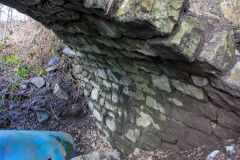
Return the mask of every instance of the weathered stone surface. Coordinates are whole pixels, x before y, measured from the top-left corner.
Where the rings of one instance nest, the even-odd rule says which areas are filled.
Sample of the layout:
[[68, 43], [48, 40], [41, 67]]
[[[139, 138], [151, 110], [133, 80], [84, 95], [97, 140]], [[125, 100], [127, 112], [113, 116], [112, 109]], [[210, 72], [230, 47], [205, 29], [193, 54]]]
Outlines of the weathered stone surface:
[[57, 97], [61, 99], [68, 100], [69, 98], [68, 94], [61, 89], [59, 85], [60, 84], [55, 84], [54, 91], [53, 92]]
[[194, 61], [195, 58], [194, 55], [196, 52], [196, 50], [201, 40], [201, 36], [200, 32], [202, 29], [200, 22], [196, 19], [192, 17], [186, 16], [183, 20], [182, 22], [175, 33], [168, 41], [169, 45], [176, 45], [180, 50], [184, 57], [191, 61]]
[[218, 32], [214, 34], [212, 38], [209, 42], [205, 42], [202, 50], [199, 56], [200, 59], [207, 62], [220, 70], [226, 70], [226, 69], [229, 65], [235, 54], [235, 52], [234, 43], [232, 37], [228, 34], [231, 34], [227, 31], [221, 31], [223, 32]]
[[179, 91], [184, 94], [191, 96], [199, 100], [203, 100], [204, 98], [204, 93], [202, 89], [194, 86], [192, 85], [186, 84], [181, 82], [177, 80], [171, 80], [172, 85]]
[[107, 79], [107, 76], [104, 70], [100, 69], [98, 69], [98, 76], [104, 79]]
[[157, 148], [159, 145], [160, 147], [161, 141], [156, 135], [156, 131], [150, 127], [146, 128], [143, 132], [143, 133], [142, 137], [141, 142], [145, 149], [150, 150]]
[[56, 70], [57, 68], [58, 67], [52, 66], [45, 69], [46, 72], [51, 72]]
[[227, 110], [231, 110], [229, 109], [234, 108], [234, 109], [239, 115], [240, 111], [239, 107], [240, 101], [240, 99], [235, 97], [233, 97], [226, 93], [222, 91], [220, 91], [212, 87], [208, 86], [207, 86], [203, 89], [205, 89], [208, 95], [212, 100], [213, 102], [219, 106], [220, 106], [225, 109]]
[[[157, 1], [158, 0], [138, 0], [136, 1], [124, 1], [116, 13], [116, 16], [119, 21], [128, 22], [134, 21], [136, 20], [147, 21], [149, 22], [157, 28], [162, 34], [166, 34], [171, 33], [173, 28], [177, 21], [178, 20], [180, 11], [183, 4], [183, 0], [169, 0], [165, 1], [161, 0]], [[163, 12], [159, 12], [159, 8], [161, 8]]]
[[93, 100], [98, 100], [99, 96], [99, 89], [95, 88], [92, 90], [91, 97]]
[[82, 73], [83, 69], [84, 68], [80, 65], [74, 65], [73, 72], [73, 73], [77, 74]]
[[138, 126], [144, 127], [144, 128], [150, 125], [152, 120], [151, 116], [143, 112], [140, 112], [139, 115], [139, 117], [138, 117], [136, 122]]
[[200, 87], [202, 87], [208, 84], [208, 79], [204, 77], [191, 76], [191, 78], [193, 82], [194, 85]]
[[165, 114], [169, 114], [169, 108], [162, 106], [162, 104], [158, 103], [155, 99], [149, 96], [147, 96], [146, 99], [146, 105], [152, 108], [160, 111], [160, 112]]
[[135, 84], [137, 89], [149, 94], [154, 95], [156, 94], [154, 90], [149, 87], [146, 83], [141, 83], [141, 84], [136, 82]]
[[182, 105], [183, 107], [183, 103], [182, 102], [175, 98], [170, 98], [166, 99], [170, 102], [171, 102], [177, 106], [181, 107]]
[[234, 66], [229, 72], [227, 76], [224, 76], [220, 79], [212, 79], [212, 84], [214, 87], [229, 93], [230, 94], [237, 97], [240, 97], [240, 62], [239, 62], [234, 65]]
[[106, 124], [108, 128], [112, 131], [116, 131], [117, 127], [115, 122], [114, 119], [107, 118], [106, 120]]
[[208, 134], [210, 134], [212, 132], [211, 121], [209, 119], [199, 116], [196, 114], [189, 112], [187, 112], [182, 109], [175, 107], [173, 108], [172, 109], [172, 115], [174, 118], [175, 119], [182, 122], [188, 126], [198, 129]]
[[237, 86], [240, 86], [240, 62], [238, 62], [231, 71], [230, 75], [226, 80], [227, 83], [233, 84]]
[[116, 112], [117, 112], [117, 107], [113, 105], [106, 101], [105, 102], [105, 108], [111, 111]]
[[93, 25], [92, 27], [96, 29], [101, 34], [105, 36], [107, 36], [113, 38], [120, 38], [120, 32], [116, 25], [113, 24], [108, 22], [109, 21], [105, 21], [97, 17], [95, 17], [88, 15], [86, 15], [82, 18], [88, 22], [86, 23]]
[[131, 90], [127, 87], [124, 87], [123, 89], [123, 93], [131, 97], [136, 99], [137, 100], [145, 100], [145, 98], [142, 92], [141, 91], [137, 91], [135, 92]]
[[114, 103], [118, 103], [119, 99], [118, 94], [116, 92], [112, 92], [112, 102]]
[[206, 160], [213, 160], [218, 156], [216, 155], [220, 154], [220, 151], [218, 150], [216, 150], [212, 152], [207, 156]]
[[102, 117], [100, 113], [95, 109], [93, 109], [93, 115], [97, 120], [101, 122], [102, 121]]
[[73, 51], [69, 48], [64, 48], [63, 53], [68, 56], [70, 57], [74, 57], [75, 55]]
[[231, 112], [225, 111], [222, 109], [218, 111], [218, 116], [217, 120], [220, 125], [225, 127], [228, 128], [232, 128], [238, 130], [239, 130], [240, 126], [239, 122], [238, 124], [239, 120], [239, 117], [235, 114]]
[[168, 92], [171, 92], [170, 84], [169, 83], [169, 79], [165, 76], [167, 75], [157, 76], [153, 74], [152, 77], [152, 81], [154, 86], [161, 90]]
[[239, 12], [238, 12], [240, 8], [240, 2], [238, 0], [232, 1], [223, 0], [221, 4], [221, 7], [224, 13], [224, 17], [230, 21], [235, 25], [233, 26], [239, 26], [240, 24], [240, 17], [239, 19], [240, 15]]
[[41, 88], [45, 85], [45, 81], [44, 78], [40, 77], [36, 77], [31, 79], [31, 83], [35, 85], [37, 88]]
[[42, 123], [46, 122], [49, 118], [49, 115], [45, 112], [39, 111], [37, 112], [36, 113], [38, 122], [41, 123]]
[[69, 47], [62, 52], [72, 60], [72, 76], [81, 81], [80, 86], [84, 87], [84, 94], [88, 99], [89, 109], [93, 114], [99, 127], [107, 136], [111, 146], [129, 154], [137, 147], [150, 150], [160, 147], [186, 149], [200, 145], [217, 143], [228, 138], [238, 138], [240, 134], [239, 119], [240, 112], [239, 63], [240, 36], [239, 23], [239, 0], [192, 0], [188, 1], [178, 0], [125, 0], [119, 1], [113, 0], [85, 0], [79, 1], [67, 0], [36, 0], [32, 1], [26, 0], [4, 0], [0, 2], [15, 8], [39, 21], [56, 33]]
[[137, 129], [133, 130], [135, 129], [128, 129], [125, 135], [126, 137], [134, 143], [136, 143], [136, 142], [140, 135], [140, 131]]
[[199, 131], [190, 129], [188, 133], [188, 136], [186, 138], [186, 142], [187, 144], [191, 144], [193, 146], [198, 146], [200, 142], [200, 145], [206, 144], [210, 145], [216, 143], [218, 141], [217, 137], [216, 137], [212, 135], [207, 135]]
[[49, 61], [47, 65], [50, 66], [54, 66], [58, 63], [59, 59], [59, 57], [55, 57], [53, 58]]

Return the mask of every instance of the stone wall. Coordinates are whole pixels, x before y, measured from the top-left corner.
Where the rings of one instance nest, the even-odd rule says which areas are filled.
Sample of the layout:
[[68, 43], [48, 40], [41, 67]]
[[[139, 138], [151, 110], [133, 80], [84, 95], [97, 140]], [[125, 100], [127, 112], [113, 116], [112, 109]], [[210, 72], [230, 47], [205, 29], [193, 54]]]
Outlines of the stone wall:
[[112, 146], [127, 154], [131, 153], [136, 147], [149, 150], [159, 147], [170, 149], [186, 149], [206, 144], [213, 144], [229, 138], [238, 138], [240, 134], [240, 61], [239, 53], [240, 35], [240, 21], [239, 16], [240, 0], [231, 1], [223, 0], [205, 0], [203, 5], [201, 1], [165, 0], [114, 0], [83, 0], [79, 1], [69, 0], [4, 0], [0, 2], [11, 6], [43, 23], [46, 27], [51, 28], [71, 49], [67, 48], [63, 51], [72, 59], [73, 73], [74, 78], [81, 80], [85, 96], [88, 97], [90, 110], [96, 119], [97, 126], [106, 136]]

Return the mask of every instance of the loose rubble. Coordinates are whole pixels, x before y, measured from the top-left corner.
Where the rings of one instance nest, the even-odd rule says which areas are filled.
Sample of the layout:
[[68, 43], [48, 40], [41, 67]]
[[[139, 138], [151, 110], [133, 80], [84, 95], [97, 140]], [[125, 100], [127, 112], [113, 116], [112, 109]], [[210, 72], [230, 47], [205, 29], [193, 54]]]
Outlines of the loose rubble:
[[40, 77], [36, 77], [31, 79], [31, 83], [35, 85], [37, 88], [41, 88], [45, 85], [45, 81], [44, 78]]

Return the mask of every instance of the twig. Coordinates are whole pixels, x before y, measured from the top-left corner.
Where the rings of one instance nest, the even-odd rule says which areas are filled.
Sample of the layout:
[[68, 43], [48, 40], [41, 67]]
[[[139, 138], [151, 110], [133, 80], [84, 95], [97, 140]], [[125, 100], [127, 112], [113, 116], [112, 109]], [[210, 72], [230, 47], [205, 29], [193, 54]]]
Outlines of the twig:
[[114, 0], [109, 0], [107, 4], [107, 9], [105, 15], [107, 15], [108, 14]]
[[54, 112], [53, 107], [52, 109], [52, 105], [50, 108], [51, 108], [52, 113], [57, 120], [61, 120], [62, 119], [57, 116], [56, 115]]
[[66, 75], [72, 80], [75, 81], [75, 79], [66, 73], [61, 69], [60, 68], [57, 64], [57, 69], [59, 70]]
[[80, 91], [80, 86], [81, 85], [77, 84], [78, 90], [77, 95], [75, 99], [75, 103], [76, 103], [79, 97]]

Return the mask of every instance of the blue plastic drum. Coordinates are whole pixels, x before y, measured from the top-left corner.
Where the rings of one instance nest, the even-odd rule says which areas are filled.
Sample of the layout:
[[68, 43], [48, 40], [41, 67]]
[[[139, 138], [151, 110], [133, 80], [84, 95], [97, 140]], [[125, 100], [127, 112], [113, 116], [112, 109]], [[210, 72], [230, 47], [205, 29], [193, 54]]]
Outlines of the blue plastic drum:
[[75, 147], [72, 136], [69, 134], [61, 132], [41, 131], [25, 131], [9, 130], [0, 131], [0, 160], [69, 160], [75, 156]]

